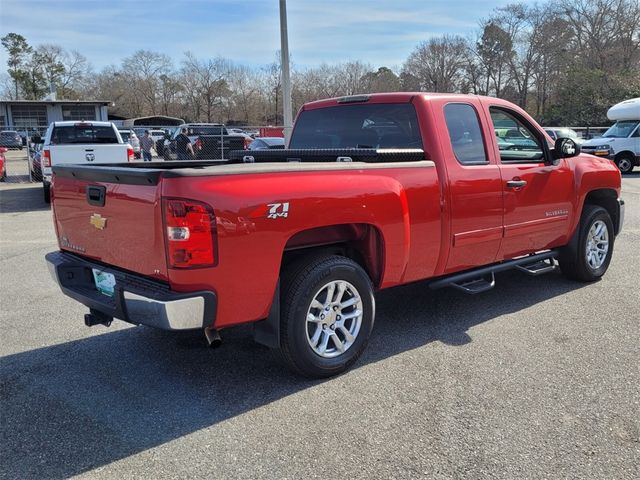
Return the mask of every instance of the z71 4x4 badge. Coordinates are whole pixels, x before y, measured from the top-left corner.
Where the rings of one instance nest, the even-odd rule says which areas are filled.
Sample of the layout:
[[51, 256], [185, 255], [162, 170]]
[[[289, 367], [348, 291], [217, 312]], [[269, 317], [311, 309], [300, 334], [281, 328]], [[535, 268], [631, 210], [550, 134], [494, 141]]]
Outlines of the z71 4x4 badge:
[[267, 218], [272, 219], [276, 219], [281, 217], [284, 218], [288, 217], [289, 207], [289, 202], [282, 203], [278, 203], [268, 204], [269, 210]]

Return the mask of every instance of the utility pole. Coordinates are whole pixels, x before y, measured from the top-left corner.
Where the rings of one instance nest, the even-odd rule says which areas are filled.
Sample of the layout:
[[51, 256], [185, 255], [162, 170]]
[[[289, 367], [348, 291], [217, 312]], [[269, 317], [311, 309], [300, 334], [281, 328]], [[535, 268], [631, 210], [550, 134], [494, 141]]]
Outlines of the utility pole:
[[284, 135], [285, 139], [285, 145], [288, 146], [292, 129], [292, 111], [291, 88], [289, 62], [288, 35], [287, 25], [286, 0], [279, 0], [280, 14], [280, 25], [281, 47], [281, 68], [282, 82], [283, 104]]

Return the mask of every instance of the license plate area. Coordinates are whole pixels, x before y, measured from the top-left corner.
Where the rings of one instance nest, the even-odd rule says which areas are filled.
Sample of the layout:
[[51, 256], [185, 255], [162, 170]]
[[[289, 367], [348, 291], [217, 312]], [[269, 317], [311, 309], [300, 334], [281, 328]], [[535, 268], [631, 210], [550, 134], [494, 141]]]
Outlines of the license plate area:
[[114, 296], [114, 290], [116, 282], [115, 277], [113, 274], [97, 269], [93, 268], [92, 269], [93, 276], [96, 289], [101, 293], [107, 296], [112, 297]]

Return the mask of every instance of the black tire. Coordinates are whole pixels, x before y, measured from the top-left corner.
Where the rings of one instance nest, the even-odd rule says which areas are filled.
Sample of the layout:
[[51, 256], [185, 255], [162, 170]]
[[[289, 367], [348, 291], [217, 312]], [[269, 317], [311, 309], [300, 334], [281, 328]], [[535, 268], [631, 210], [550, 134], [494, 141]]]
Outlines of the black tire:
[[615, 157], [615, 163], [621, 173], [629, 173], [633, 170], [634, 166], [635, 159], [632, 154], [623, 153]]
[[[613, 224], [609, 213], [603, 207], [586, 204], [583, 210], [580, 223], [569, 245], [563, 248], [560, 253], [559, 262], [562, 273], [568, 278], [584, 282], [592, 282], [597, 280], [602, 277], [607, 270], [612, 257], [615, 237]], [[598, 221], [602, 221], [606, 225], [608, 238], [608, 250], [605, 258], [601, 265], [597, 268], [593, 268], [587, 260], [587, 247], [589, 243], [589, 233], [593, 225]]]
[[[372, 283], [367, 274], [357, 263], [347, 258], [338, 256], [321, 256], [319, 257], [307, 257], [293, 265], [284, 272], [282, 278], [283, 290], [281, 300], [282, 311], [280, 330], [280, 354], [285, 362], [294, 372], [308, 377], [325, 378], [341, 373], [353, 365], [365, 349], [374, 323], [375, 313], [375, 302]], [[331, 340], [332, 348], [337, 356], [326, 358], [315, 352], [310, 343], [309, 337], [310, 333], [307, 316], [313, 300], [318, 295], [322, 295], [323, 287], [334, 280], [348, 282], [355, 290], [360, 299], [362, 308], [362, 316], [359, 330], [351, 344], [341, 353], [337, 353], [336, 344]], [[320, 336], [340, 334], [345, 344], [349, 343], [339, 328], [325, 329]], [[343, 310], [338, 310], [334, 315], [339, 315]], [[317, 328], [323, 328], [319, 322]], [[321, 310], [316, 318], [320, 318]], [[347, 295], [352, 293], [349, 288]]]
[[5, 170], [0, 177], [0, 181], [2, 181], [2, 182], [6, 181], [7, 175], [6, 170]]
[[49, 204], [51, 200], [50, 193], [50, 184], [46, 183], [44, 183], [43, 186], [43, 192], [44, 202], [48, 204]]

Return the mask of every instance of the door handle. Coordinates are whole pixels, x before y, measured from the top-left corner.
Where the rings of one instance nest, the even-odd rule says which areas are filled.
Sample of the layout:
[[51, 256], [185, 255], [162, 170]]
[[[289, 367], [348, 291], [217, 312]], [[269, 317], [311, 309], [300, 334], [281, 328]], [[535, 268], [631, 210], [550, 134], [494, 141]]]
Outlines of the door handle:
[[507, 181], [507, 188], [512, 188], [516, 189], [517, 188], [521, 188], [527, 185], [527, 182], [524, 180], [510, 180], [512, 181]]

